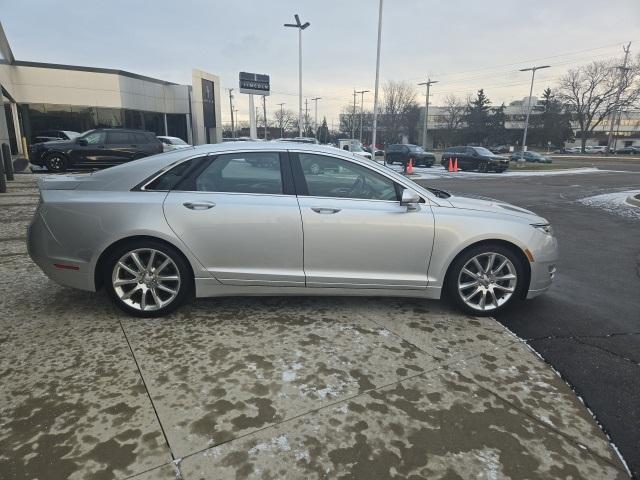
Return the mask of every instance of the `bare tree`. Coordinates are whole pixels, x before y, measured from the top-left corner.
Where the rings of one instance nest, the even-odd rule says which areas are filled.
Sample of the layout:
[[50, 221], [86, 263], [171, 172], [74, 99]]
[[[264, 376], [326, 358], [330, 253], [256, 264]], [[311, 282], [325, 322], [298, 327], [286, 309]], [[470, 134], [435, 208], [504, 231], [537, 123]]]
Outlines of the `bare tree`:
[[296, 131], [297, 133], [298, 123], [298, 115], [291, 110], [283, 109], [285, 110], [276, 109], [273, 115], [274, 119], [271, 125], [280, 128], [283, 132], [286, 137], [287, 132]]
[[416, 125], [410, 125], [414, 121], [416, 106], [416, 89], [412, 84], [405, 82], [387, 81], [383, 87], [383, 94], [382, 109], [383, 117], [381, 122], [386, 130], [385, 140], [394, 142], [399, 140], [399, 135], [404, 134], [409, 134], [412, 129], [415, 130]]
[[567, 74], [561, 78], [558, 98], [563, 101], [580, 127], [581, 135], [581, 149], [584, 153], [586, 140], [604, 119], [610, 118], [615, 111], [627, 108], [637, 103], [640, 96], [640, 69], [637, 63], [624, 70], [618, 68], [621, 62], [616, 61], [596, 61], [584, 66], [569, 70]]
[[464, 121], [466, 106], [459, 98], [452, 94], [445, 96], [444, 103], [444, 115], [440, 116], [445, 125], [446, 139], [447, 144], [453, 143], [454, 136], [461, 127]]

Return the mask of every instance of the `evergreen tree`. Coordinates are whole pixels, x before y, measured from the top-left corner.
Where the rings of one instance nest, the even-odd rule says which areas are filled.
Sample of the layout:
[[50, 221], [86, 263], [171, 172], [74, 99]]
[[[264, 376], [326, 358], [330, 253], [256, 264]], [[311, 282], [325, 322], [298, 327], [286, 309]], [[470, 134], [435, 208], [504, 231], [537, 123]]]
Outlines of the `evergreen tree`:
[[505, 127], [506, 115], [504, 102], [501, 106], [494, 109], [488, 121], [488, 144], [493, 145], [504, 144], [509, 143], [509, 135]]
[[558, 147], [563, 146], [564, 142], [568, 140], [573, 140], [573, 130], [570, 123], [570, 114], [565, 111], [561, 102], [557, 99], [549, 87], [543, 91], [543, 102], [544, 110], [540, 117], [541, 130], [539, 133], [538, 144], [545, 145], [549, 142], [553, 145]]
[[319, 142], [324, 144], [328, 142], [329, 132], [329, 131], [326, 118], [325, 116], [322, 123], [318, 128], [316, 133], [316, 137]]
[[468, 103], [466, 117], [467, 128], [464, 136], [467, 143], [482, 144], [486, 144], [487, 142], [490, 129], [490, 108], [491, 102], [485, 94], [483, 89], [478, 90], [476, 98]]

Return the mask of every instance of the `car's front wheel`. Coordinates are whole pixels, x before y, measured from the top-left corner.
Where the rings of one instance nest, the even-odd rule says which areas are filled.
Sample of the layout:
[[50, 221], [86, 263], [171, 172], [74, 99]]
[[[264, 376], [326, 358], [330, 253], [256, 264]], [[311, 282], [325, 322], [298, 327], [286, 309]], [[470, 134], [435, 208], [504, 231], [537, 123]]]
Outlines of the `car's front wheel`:
[[159, 241], [141, 240], [128, 243], [112, 252], [107, 262], [104, 281], [110, 295], [118, 307], [130, 314], [142, 317], [157, 317], [165, 315], [176, 309], [188, 296], [192, 290], [193, 280], [189, 266], [182, 256], [173, 248]]
[[520, 257], [507, 247], [497, 244], [486, 244], [477, 246], [469, 249], [457, 257], [451, 265], [448, 273], [445, 287], [447, 296], [458, 307], [466, 313], [480, 316], [493, 315], [503, 310], [513, 303], [522, 298], [522, 293], [525, 286], [525, 268]]
[[45, 163], [48, 171], [56, 173], [62, 172], [66, 171], [67, 167], [67, 160], [65, 156], [58, 153], [53, 153], [46, 157]]

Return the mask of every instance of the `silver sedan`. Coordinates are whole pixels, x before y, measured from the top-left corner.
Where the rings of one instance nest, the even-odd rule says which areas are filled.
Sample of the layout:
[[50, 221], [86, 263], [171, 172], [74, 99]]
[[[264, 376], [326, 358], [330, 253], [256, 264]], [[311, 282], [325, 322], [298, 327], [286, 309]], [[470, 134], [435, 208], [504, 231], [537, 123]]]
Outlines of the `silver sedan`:
[[190, 297], [246, 295], [381, 295], [437, 299], [444, 295], [465, 312], [475, 315], [493, 314], [520, 300], [541, 294], [551, 286], [558, 258], [557, 242], [548, 221], [527, 210], [497, 201], [454, 196], [439, 190], [425, 188], [379, 164], [350, 153], [316, 145], [238, 142], [187, 148], [142, 159], [91, 174], [45, 176], [39, 180], [40, 202], [29, 229], [28, 246], [32, 260], [52, 279], [62, 285], [90, 291], [105, 287], [118, 307], [136, 316], [160, 316], [173, 310]]

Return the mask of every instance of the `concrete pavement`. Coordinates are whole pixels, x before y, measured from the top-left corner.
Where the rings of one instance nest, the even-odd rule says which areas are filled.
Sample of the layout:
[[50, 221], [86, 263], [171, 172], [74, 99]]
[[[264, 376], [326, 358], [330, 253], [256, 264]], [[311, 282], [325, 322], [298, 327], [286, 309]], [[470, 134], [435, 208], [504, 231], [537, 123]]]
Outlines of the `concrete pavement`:
[[627, 478], [625, 468], [585, 407], [558, 375], [523, 343], [495, 320], [461, 316], [442, 303], [413, 300], [346, 298], [245, 298], [200, 300], [163, 319], [137, 319], [121, 314], [104, 295], [64, 289], [49, 281], [29, 259], [23, 244], [24, 228], [36, 201], [31, 175], [21, 175], [0, 200], [0, 478], [138, 479], [303, 478]]

